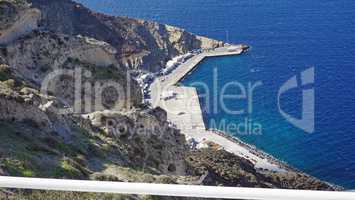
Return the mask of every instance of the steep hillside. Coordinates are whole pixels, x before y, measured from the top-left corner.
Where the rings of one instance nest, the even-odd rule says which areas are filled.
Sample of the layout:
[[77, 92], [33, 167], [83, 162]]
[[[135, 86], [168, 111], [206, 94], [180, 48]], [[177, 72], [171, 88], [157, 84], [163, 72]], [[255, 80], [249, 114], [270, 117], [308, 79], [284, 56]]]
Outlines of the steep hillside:
[[[156, 71], [171, 57], [197, 48], [207, 48], [222, 45], [222, 42], [199, 37], [177, 28], [155, 23], [121, 17], [113, 17], [95, 13], [69, 0], [56, 1], [52, 0], [32, 0], [32, 7], [23, 0], [0, 0], [0, 140], [0, 175], [82, 179], [156, 183], [217, 185], [280, 188], [321, 189], [337, 189], [311, 177], [297, 172], [288, 173], [275, 173], [267, 171], [257, 171], [251, 162], [221, 150], [206, 149], [198, 150], [189, 148], [184, 137], [167, 119], [167, 113], [159, 108], [151, 109], [141, 105], [141, 88], [127, 72], [132, 68]], [[75, 193], [47, 193], [27, 191], [19, 196], [19, 192], [10, 190], [0, 194], [21, 199], [37, 199], [38, 195], [43, 194], [47, 197], [59, 198], [68, 194], [67, 198], [88, 198], [88, 196]], [[149, 199], [148, 197], [130, 196], [131, 199]], [[117, 91], [117, 84], [122, 89]], [[162, 199], [176, 199], [167, 197]]]
[[223, 150], [207, 149], [203, 149], [201, 150], [191, 151], [186, 159], [192, 170], [192, 174], [204, 177], [201, 181], [207, 185], [217, 185], [232, 186], [247, 187], [270, 188], [299, 189], [326, 190], [334, 190], [334, 187], [331, 186], [307, 175], [296, 172], [290, 171], [286, 173], [275, 172], [256, 170], [251, 162], [243, 158], [241, 158]]
[[17, 6], [16, 6], [9, 2], [3, 1], [0, 6], [0, 44], [8, 43], [28, 33], [37, 28], [40, 18], [40, 11], [36, 9], [28, 9], [27, 3], [23, 1], [17, 1]]
[[68, 0], [30, 0], [33, 6], [41, 10], [42, 14], [41, 26], [46, 29], [54, 32], [63, 33], [70, 35], [83, 35], [98, 39], [109, 43], [118, 50], [116, 55], [121, 65], [126, 66], [132, 69], [142, 69], [154, 72], [159, 70], [171, 58], [195, 49], [204, 48], [210, 48], [223, 45], [223, 42], [218, 41], [194, 35], [184, 30], [175, 27], [159, 24], [158, 23], [124, 17], [115, 17], [93, 12], [81, 5]]

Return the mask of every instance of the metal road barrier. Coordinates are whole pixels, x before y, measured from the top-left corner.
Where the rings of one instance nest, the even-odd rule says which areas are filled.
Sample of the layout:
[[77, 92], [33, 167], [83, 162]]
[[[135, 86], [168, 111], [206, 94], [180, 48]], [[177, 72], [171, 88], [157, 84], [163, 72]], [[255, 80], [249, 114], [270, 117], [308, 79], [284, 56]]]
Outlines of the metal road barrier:
[[104, 181], [77, 180], [57, 179], [30, 178], [14, 177], [0, 176], [0, 188], [32, 189], [43, 190], [69, 191], [84, 192], [111, 193], [126, 194], [149, 195], [165, 196], [188, 197], [216, 198], [231, 199], [265, 200], [355, 200], [355, 192], [337, 192], [292, 190], [270, 189], [248, 188], [226, 187], [205, 186], [189, 185], [155, 184], [141, 183], [110, 182]]

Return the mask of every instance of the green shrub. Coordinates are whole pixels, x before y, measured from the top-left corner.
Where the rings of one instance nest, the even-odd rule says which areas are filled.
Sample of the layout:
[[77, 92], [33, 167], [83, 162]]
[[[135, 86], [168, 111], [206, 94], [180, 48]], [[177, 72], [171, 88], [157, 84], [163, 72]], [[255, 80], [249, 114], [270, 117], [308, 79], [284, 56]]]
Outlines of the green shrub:
[[8, 65], [4, 64], [0, 64], [0, 81], [5, 81], [9, 79], [10, 77], [10, 69]]
[[159, 176], [157, 180], [158, 183], [165, 184], [177, 184], [175, 179], [169, 176], [161, 175], [163, 176]]
[[53, 175], [58, 178], [64, 177], [69, 178], [78, 178], [82, 176], [82, 173], [80, 171], [70, 164], [70, 162], [66, 159], [64, 159], [60, 161], [59, 166], [57, 166], [54, 170]]
[[138, 200], [132, 195], [111, 194], [105, 193], [89, 193], [73, 192], [51, 191], [28, 190], [17, 190], [13, 192], [12, 191], [8, 194], [4, 194], [6, 193], [0, 191], [0, 199], [4, 199], [25, 200], [68, 200], [66, 199], [73, 200], [98, 200], [96, 199], [103, 200]]
[[5, 170], [9, 172], [11, 176], [17, 176], [32, 177], [34, 176], [34, 172], [27, 166], [26, 166], [24, 162], [19, 160], [6, 158], [6, 159], [3, 160], [3, 163]]

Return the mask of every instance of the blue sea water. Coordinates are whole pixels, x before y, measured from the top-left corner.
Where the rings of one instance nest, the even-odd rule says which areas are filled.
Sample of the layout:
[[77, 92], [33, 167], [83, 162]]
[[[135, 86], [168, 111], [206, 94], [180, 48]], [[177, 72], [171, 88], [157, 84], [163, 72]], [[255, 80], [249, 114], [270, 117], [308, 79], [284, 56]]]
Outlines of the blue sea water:
[[[208, 112], [205, 117], [207, 125], [213, 120], [217, 122], [241, 123], [246, 116], [254, 122], [262, 125], [262, 135], [241, 135], [231, 131], [230, 133], [301, 170], [323, 180], [338, 184], [350, 189], [355, 189], [355, 33], [355, 1], [349, 0], [300, 0], [296, 1], [274, 0], [157, 0], [76, 0], [95, 10], [114, 15], [122, 15], [151, 20], [182, 27], [194, 33], [222, 40], [227, 40], [232, 43], [245, 43], [252, 47], [250, 51], [242, 56], [215, 58], [207, 59], [189, 76], [183, 82], [186, 86], [198, 81], [205, 82], [212, 91], [213, 85], [213, 72], [217, 67], [219, 91], [223, 85], [232, 81], [237, 81], [246, 86], [248, 82], [262, 81], [262, 85], [254, 90], [253, 111], [250, 115], [237, 115], [229, 114], [218, 106], [218, 113]], [[280, 115], [277, 105], [277, 93], [281, 85], [290, 78], [313, 66], [315, 70], [315, 132], [310, 134], [292, 125]], [[282, 101], [282, 106], [287, 112], [297, 116], [301, 108], [301, 90], [291, 90]], [[228, 100], [225, 105], [230, 108], [246, 108], [246, 101]], [[217, 105], [207, 104], [213, 100], [213, 94], [208, 98], [201, 98], [204, 110]], [[204, 94], [205, 88], [198, 87], [199, 93]], [[232, 93], [236, 91], [227, 91]]]

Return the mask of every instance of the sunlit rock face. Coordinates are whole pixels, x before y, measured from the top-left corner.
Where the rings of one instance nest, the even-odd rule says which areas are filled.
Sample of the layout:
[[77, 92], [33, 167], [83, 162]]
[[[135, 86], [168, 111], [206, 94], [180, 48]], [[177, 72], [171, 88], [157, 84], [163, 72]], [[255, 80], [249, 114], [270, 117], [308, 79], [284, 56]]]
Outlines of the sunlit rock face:
[[0, 44], [6, 44], [10, 43], [18, 38], [27, 34], [38, 28], [39, 23], [41, 16], [41, 12], [37, 9], [29, 9], [27, 5], [16, 5], [11, 3], [7, 1], [1, 1], [0, 4]]
[[199, 36], [194, 35], [182, 29], [153, 22], [122, 17], [115, 17], [93, 12], [79, 4], [73, 2], [69, 0], [30, 0], [33, 6], [41, 10], [42, 14], [41, 26], [49, 30], [70, 35], [80, 35], [87, 36], [110, 43], [117, 51], [116, 55], [120, 64], [131, 69], [142, 69], [155, 72], [161, 69], [166, 63], [170, 59], [178, 55], [187, 53], [189, 51], [202, 48], [210, 48], [222, 46], [223, 42]]
[[[122, 17], [113, 17], [93, 12], [69, 0], [30, 0], [32, 7], [23, 0], [0, 0], [0, 140], [0, 175], [102, 180], [136, 182], [225, 185], [229, 186], [288, 187], [304, 189], [336, 189], [311, 177], [295, 172], [285, 174], [266, 171], [257, 171], [251, 162], [222, 150], [208, 149], [189, 149], [184, 136], [167, 121], [167, 112], [160, 108], [150, 109], [141, 105], [142, 100], [141, 87], [126, 73], [132, 69], [141, 70], [158, 71], [174, 56], [185, 53], [194, 49], [218, 47], [225, 44], [218, 41], [194, 35], [178, 28], [156, 23]], [[90, 89], [102, 86], [112, 81], [123, 87], [122, 93], [109, 87], [99, 92]], [[122, 103], [121, 109], [112, 109], [117, 99]], [[95, 100], [99, 97], [103, 106], [96, 109]], [[83, 83], [76, 86], [79, 79]], [[44, 83], [49, 87], [43, 90]]]

